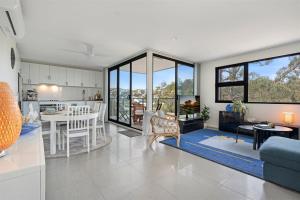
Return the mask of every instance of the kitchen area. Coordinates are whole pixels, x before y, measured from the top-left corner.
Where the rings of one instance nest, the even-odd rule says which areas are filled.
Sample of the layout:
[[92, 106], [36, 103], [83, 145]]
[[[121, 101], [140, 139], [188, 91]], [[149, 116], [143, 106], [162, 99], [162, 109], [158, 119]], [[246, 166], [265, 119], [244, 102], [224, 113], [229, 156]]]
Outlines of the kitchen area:
[[20, 94], [19, 99], [19, 103], [22, 109], [23, 116], [27, 115], [29, 111], [29, 105], [31, 104], [36, 112], [42, 112], [49, 108], [59, 109], [59, 105], [65, 104], [66, 105], [90, 105], [91, 108], [95, 103], [103, 100], [103, 72], [94, 70], [52, 65], [29, 62], [21, 62], [21, 71], [19, 79], [19, 88]]

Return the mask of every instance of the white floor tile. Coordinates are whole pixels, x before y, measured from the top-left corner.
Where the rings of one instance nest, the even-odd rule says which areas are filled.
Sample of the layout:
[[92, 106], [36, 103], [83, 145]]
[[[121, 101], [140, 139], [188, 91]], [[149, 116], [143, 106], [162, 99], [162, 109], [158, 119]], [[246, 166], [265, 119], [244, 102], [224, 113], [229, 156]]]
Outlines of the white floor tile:
[[264, 199], [293, 200], [300, 200], [300, 194], [226, 167], [196, 156], [156, 142], [151, 148], [147, 148], [147, 137], [142, 136], [131, 138], [125, 136], [117, 133], [119, 128], [116, 125], [108, 124], [107, 129], [107, 133], [111, 135], [113, 140], [110, 145], [98, 150], [88, 153], [68, 158], [46, 159], [46, 200], [75, 200], [79, 199], [86, 200], [171, 200], [228, 200], [266, 200]]

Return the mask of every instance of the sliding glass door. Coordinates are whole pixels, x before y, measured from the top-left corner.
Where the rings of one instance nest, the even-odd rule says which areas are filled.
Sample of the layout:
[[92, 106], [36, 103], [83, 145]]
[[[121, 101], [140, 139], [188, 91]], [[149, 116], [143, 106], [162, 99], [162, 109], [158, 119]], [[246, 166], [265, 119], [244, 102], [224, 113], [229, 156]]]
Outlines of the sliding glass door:
[[146, 109], [147, 95], [146, 97], [147, 73], [146, 57], [143, 57], [132, 62], [132, 86], [131, 103], [132, 107], [131, 124], [132, 127], [138, 129], [142, 129], [142, 125], [144, 112]]
[[123, 123], [127, 125], [130, 125], [130, 94], [131, 96], [130, 84], [131, 80], [130, 75], [130, 64], [125, 64], [127, 65], [120, 66], [119, 69], [119, 99], [118, 103], [119, 113], [118, 111], [119, 116], [118, 118], [119, 122]]
[[158, 106], [161, 106], [161, 110], [165, 112], [166, 113], [176, 115], [176, 70], [175, 68], [176, 64], [174, 61], [159, 57], [154, 56], [156, 57], [153, 57], [153, 109], [157, 109]]
[[194, 65], [186, 63], [173, 59], [158, 55], [153, 55], [153, 100], [152, 104], [154, 110], [161, 106], [161, 110], [168, 114], [177, 115], [178, 113], [178, 102], [179, 96], [194, 96]]
[[109, 86], [110, 84], [109, 93], [109, 119], [115, 121], [116, 121], [118, 117], [117, 116], [118, 111], [117, 110], [118, 106], [117, 102], [118, 96], [118, 90], [117, 86], [118, 84], [117, 78], [118, 80], [118, 73], [117, 69], [114, 69], [109, 71]]
[[[109, 120], [127, 126], [138, 129], [142, 129], [143, 118], [147, 102], [147, 58], [145, 54], [139, 56], [113, 67], [108, 70], [108, 79], [109, 116]], [[156, 110], [158, 106], [162, 106], [160, 109], [166, 113], [174, 115], [178, 115], [179, 106], [178, 101], [180, 96], [194, 96], [194, 65], [159, 55], [153, 54], [152, 71], [153, 69], [152, 78], [153, 87], [152, 95], [152, 109]]]
[[146, 53], [140, 56], [114, 67], [109, 69], [109, 120], [119, 123], [123, 125], [132, 127], [138, 129], [142, 129], [142, 124], [144, 112], [146, 108], [146, 78], [147, 80], [146, 71]]

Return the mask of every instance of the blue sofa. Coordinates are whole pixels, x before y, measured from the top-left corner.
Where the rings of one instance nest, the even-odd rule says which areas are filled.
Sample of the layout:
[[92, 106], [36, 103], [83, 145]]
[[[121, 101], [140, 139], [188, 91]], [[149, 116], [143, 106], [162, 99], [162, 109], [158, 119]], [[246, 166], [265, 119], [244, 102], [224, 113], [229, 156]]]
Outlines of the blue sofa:
[[282, 137], [274, 136], [269, 138], [266, 142], [264, 142], [260, 149], [260, 158], [264, 161], [263, 172], [263, 176], [265, 180], [275, 183], [280, 185], [300, 192], [300, 141], [298, 140], [290, 139]]

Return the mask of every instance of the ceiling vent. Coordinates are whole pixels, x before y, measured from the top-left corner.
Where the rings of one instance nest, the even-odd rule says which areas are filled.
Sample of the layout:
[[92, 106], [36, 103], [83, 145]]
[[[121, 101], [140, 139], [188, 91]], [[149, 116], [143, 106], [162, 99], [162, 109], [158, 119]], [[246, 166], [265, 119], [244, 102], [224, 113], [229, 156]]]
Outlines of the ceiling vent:
[[20, 39], [24, 36], [25, 32], [25, 27], [22, 12], [21, 5], [19, 0], [1, 0], [0, 3], [0, 30], [8, 37], [12, 37], [16, 39]]

